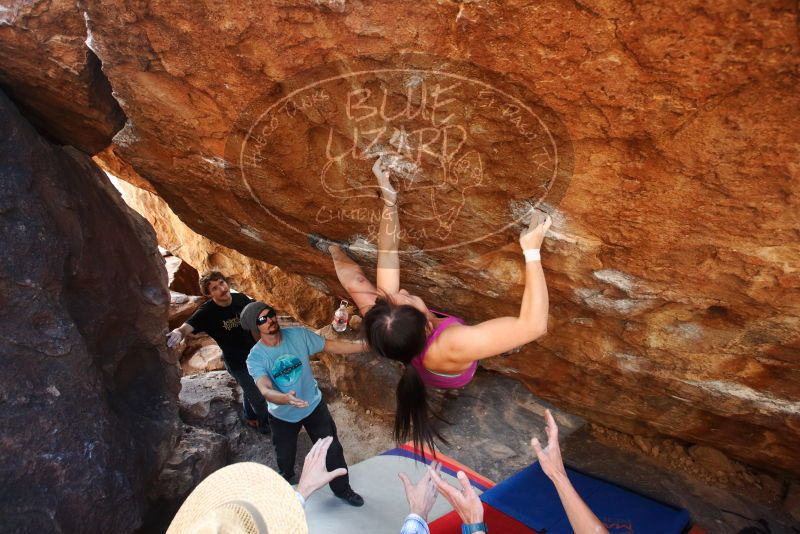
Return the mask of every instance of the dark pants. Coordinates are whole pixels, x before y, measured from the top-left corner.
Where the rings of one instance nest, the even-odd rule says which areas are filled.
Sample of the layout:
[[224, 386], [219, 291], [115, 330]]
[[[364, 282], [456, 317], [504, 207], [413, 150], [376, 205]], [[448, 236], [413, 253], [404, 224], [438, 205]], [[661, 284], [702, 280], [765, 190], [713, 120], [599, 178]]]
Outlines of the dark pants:
[[244, 396], [243, 403], [244, 415], [246, 419], [256, 419], [263, 424], [266, 424], [268, 420], [268, 411], [266, 401], [248, 371], [246, 366], [232, 366], [225, 362], [226, 369], [235, 379], [242, 389]]
[[[269, 418], [272, 431], [272, 437], [276, 452], [277, 462], [280, 474], [287, 480], [291, 480], [294, 476], [294, 469], [297, 447], [297, 440], [301, 427], [305, 428], [313, 443], [328, 436], [332, 436], [333, 440], [329, 448], [326, 459], [326, 466], [329, 472], [341, 467], [347, 468], [343, 453], [343, 449], [337, 435], [336, 425], [323, 398], [313, 412], [303, 419], [294, 423], [284, 421], [276, 418], [270, 414]], [[343, 475], [332, 480], [329, 485], [335, 495], [342, 496], [346, 494], [350, 488], [349, 481], [349, 475]]]

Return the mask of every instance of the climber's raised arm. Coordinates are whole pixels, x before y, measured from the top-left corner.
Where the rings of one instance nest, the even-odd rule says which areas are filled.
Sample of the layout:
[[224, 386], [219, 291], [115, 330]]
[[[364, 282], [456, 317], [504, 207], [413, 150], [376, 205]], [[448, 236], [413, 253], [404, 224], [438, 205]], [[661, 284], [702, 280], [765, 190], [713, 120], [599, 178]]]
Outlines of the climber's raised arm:
[[526, 257], [526, 274], [525, 287], [518, 317], [502, 317], [488, 320], [473, 326], [457, 325], [443, 331], [440, 337], [441, 349], [441, 358], [454, 364], [465, 363], [497, 355], [533, 341], [546, 333], [549, 307], [547, 286], [539, 257], [539, 250], [544, 237], [551, 224], [551, 218], [543, 212], [534, 211], [528, 228], [522, 232], [519, 242]]
[[377, 241], [378, 253], [376, 280], [376, 285], [378, 289], [388, 294], [396, 293], [399, 289], [400, 283], [399, 246], [399, 220], [397, 204], [397, 193], [389, 181], [390, 171], [382, 164], [382, 158], [378, 158], [371, 169], [378, 181], [382, 203], [383, 203]]

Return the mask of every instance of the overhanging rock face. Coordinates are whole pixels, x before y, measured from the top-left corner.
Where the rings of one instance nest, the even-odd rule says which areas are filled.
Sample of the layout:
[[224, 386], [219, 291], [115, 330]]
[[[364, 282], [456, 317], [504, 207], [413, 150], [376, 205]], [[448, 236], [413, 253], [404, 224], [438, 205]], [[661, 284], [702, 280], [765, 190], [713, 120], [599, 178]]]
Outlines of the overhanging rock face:
[[283, 313], [288, 313], [305, 324], [318, 328], [330, 322], [335, 307], [333, 298], [308, 284], [303, 278], [280, 270], [264, 262], [252, 259], [195, 233], [175, 216], [164, 201], [158, 196], [124, 182], [119, 182], [118, 186], [126, 203], [145, 217], [152, 224], [161, 245], [176, 252], [184, 260], [202, 272], [216, 270], [223, 272], [233, 286], [254, 299], [270, 303]]
[[[313, 276], [338, 290], [330, 260], [306, 246], [307, 231], [373, 245], [378, 205], [368, 170], [375, 155], [391, 151], [401, 197], [404, 285], [430, 303], [474, 322], [516, 311], [522, 290], [523, 263], [516, 241], [520, 218], [537, 202], [552, 212], [555, 222], [543, 256], [552, 300], [549, 335], [518, 353], [485, 361], [486, 365], [523, 380], [537, 394], [593, 420], [625, 431], [662, 433], [716, 447], [747, 461], [800, 474], [800, 341], [798, 165], [799, 110], [797, 5], [782, 1], [660, 4], [528, 2], [415, 3], [290, 1], [241, 6], [81, 0], [93, 47], [129, 121], [115, 139], [113, 154], [132, 166], [190, 227], [214, 241], [303, 276]], [[360, 260], [375, 265], [367, 244]]]
[[169, 297], [165, 272], [152, 231], [144, 220], [126, 206], [103, 173], [85, 155], [71, 148], [61, 149], [42, 139], [17, 111], [4, 94], [0, 93], [0, 206], [4, 252], [0, 261], [0, 285], [3, 303], [0, 315], [0, 337], [3, 341], [3, 372], [0, 381], [0, 425], [3, 429], [3, 445], [0, 449], [0, 514], [5, 532], [131, 532], [141, 525], [146, 490], [171, 451], [180, 432], [177, 409], [178, 369], [163, 343]]
[[125, 118], [119, 105], [112, 95], [112, 88], [101, 70], [100, 61], [86, 45], [87, 35], [82, 13], [76, 9], [75, 2], [67, 0], [49, 0], [36, 2], [18, 1], [4, 2], [0, 17], [0, 84], [21, 109], [29, 121], [56, 143], [71, 145], [89, 154], [96, 153], [109, 145], [112, 137], [124, 126]]

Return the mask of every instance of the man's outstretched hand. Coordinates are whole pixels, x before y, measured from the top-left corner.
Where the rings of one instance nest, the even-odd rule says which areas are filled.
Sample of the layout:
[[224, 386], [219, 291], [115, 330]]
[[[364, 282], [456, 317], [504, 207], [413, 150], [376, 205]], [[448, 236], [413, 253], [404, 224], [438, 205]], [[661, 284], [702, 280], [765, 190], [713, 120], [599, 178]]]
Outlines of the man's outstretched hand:
[[482, 503], [472, 487], [466, 474], [462, 471], [457, 472], [457, 477], [462, 487], [460, 490], [452, 486], [442, 479], [441, 475], [429, 466], [428, 469], [439, 491], [447, 500], [458, 514], [464, 524], [468, 524], [479, 523], [483, 522], [483, 518], [484, 512]]
[[328, 450], [334, 438], [330, 436], [320, 439], [315, 443], [306, 456], [299, 482], [296, 490], [307, 500], [312, 493], [330, 482], [337, 477], [347, 474], [347, 469], [343, 468], [338, 468], [331, 472], [327, 471], [326, 460]]
[[300, 408], [304, 408], [308, 406], [308, 402], [302, 399], [296, 398], [296, 393], [293, 389], [285, 394], [285, 404]]
[[534, 437], [531, 441], [531, 445], [537, 457], [543, 471], [551, 480], [558, 475], [566, 475], [559, 444], [558, 437], [558, 428], [550, 410], [545, 410], [546, 427], [546, 431], [548, 442], [545, 448], [542, 448], [538, 438]]
[[403, 473], [397, 473], [404, 486], [406, 496], [409, 506], [410, 512], [419, 515], [427, 522], [430, 511], [435, 503], [437, 496], [437, 487], [431, 475], [431, 471], [436, 472], [440, 471], [441, 465], [435, 461], [431, 463], [432, 470], [426, 470], [425, 474], [416, 484], [412, 484], [407, 476]]
[[170, 332], [166, 335], [167, 339], [167, 344], [168, 348], [173, 348], [182, 342], [185, 337], [183, 333], [178, 327]]

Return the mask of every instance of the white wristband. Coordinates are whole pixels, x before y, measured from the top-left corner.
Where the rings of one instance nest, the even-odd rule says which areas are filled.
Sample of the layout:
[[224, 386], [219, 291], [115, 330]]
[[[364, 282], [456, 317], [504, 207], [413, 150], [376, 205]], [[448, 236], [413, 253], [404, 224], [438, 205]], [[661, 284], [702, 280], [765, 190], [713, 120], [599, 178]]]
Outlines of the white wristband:
[[541, 261], [540, 254], [540, 249], [528, 249], [523, 251], [526, 262], [537, 261]]

